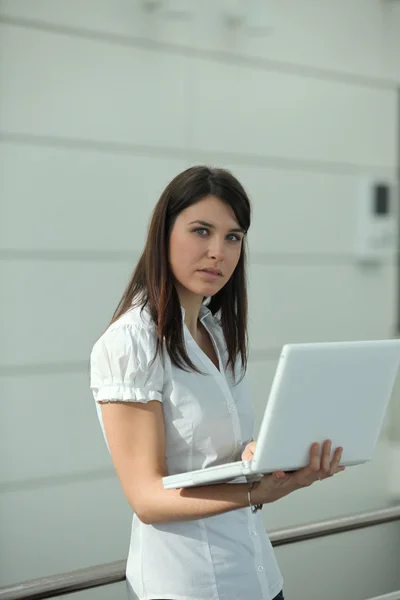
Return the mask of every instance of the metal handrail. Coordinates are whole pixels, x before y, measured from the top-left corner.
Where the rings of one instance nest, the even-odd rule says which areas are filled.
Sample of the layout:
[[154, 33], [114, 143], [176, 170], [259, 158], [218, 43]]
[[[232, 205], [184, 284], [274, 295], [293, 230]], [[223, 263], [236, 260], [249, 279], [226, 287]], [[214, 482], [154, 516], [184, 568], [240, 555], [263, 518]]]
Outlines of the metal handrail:
[[285, 545], [298, 542], [350, 531], [395, 521], [400, 519], [400, 505], [392, 507], [358, 514], [359, 515], [346, 516], [304, 525], [287, 528], [270, 532], [269, 537], [273, 546]]
[[370, 598], [369, 600], [400, 600], [400, 590], [394, 592], [379, 596], [379, 597]]
[[[0, 600], [40, 600], [100, 586], [114, 584], [125, 580], [126, 559], [114, 562], [47, 577], [32, 580], [0, 588]], [[400, 504], [399, 506], [362, 513], [358, 515], [341, 517], [334, 519], [272, 531], [269, 535], [272, 545], [276, 546], [298, 542], [369, 527], [400, 520]], [[400, 600], [400, 591], [391, 594], [378, 597], [369, 600]]]

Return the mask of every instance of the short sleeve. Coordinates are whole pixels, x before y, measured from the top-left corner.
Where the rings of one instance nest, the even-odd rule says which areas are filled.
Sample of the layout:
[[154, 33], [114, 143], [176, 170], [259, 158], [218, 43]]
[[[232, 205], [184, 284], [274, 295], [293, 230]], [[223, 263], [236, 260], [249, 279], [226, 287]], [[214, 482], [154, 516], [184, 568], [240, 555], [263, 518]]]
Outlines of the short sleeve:
[[164, 368], [159, 353], [153, 363], [156, 346], [156, 333], [154, 329], [129, 325], [122, 325], [110, 329], [97, 341], [92, 350], [90, 358], [90, 387], [96, 401], [115, 401], [146, 402], [150, 400], [157, 400], [162, 402], [162, 395], [164, 380]]

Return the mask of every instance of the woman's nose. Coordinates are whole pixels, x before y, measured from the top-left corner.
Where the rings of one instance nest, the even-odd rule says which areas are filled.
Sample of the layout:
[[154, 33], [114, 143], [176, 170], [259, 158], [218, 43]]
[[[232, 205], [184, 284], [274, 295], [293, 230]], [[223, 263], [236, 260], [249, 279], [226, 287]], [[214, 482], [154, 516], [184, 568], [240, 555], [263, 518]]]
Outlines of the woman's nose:
[[210, 258], [212, 258], [216, 260], [222, 260], [224, 255], [224, 244], [223, 240], [219, 240], [215, 238], [210, 242], [209, 249], [209, 254]]

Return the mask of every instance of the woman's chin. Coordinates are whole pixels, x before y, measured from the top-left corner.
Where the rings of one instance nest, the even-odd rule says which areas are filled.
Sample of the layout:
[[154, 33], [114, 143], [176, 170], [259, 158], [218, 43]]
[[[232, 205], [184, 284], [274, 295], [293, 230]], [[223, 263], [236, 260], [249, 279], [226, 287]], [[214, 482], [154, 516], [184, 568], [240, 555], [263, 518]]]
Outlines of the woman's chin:
[[187, 288], [188, 292], [194, 295], [202, 297], [210, 297], [214, 295], [219, 291], [220, 287], [215, 285], [213, 285], [207, 284], [209, 285], [196, 286], [192, 286], [194, 287]]
[[176, 281], [175, 284], [178, 290], [185, 294], [203, 297], [209, 297], [214, 295], [222, 289], [221, 281], [213, 281], [209, 282], [205, 281], [199, 283], [198, 281], [194, 282], [187, 282], [186, 285], [181, 281]]
[[221, 285], [216, 285], [216, 283], [212, 284], [203, 285], [199, 293], [204, 296], [211, 296], [215, 295], [221, 288]]

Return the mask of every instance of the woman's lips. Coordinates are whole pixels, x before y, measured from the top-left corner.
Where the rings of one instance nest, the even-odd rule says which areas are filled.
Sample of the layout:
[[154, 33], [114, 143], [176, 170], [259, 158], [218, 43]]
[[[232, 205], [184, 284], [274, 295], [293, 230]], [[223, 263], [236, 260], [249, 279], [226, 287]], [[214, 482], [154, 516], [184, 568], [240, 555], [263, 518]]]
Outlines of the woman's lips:
[[220, 278], [222, 276], [218, 273], [212, 272], [213, 271], [203, 270], [199, 270], [199, 273], [204, 277], [209, 280], [215, 280]]

